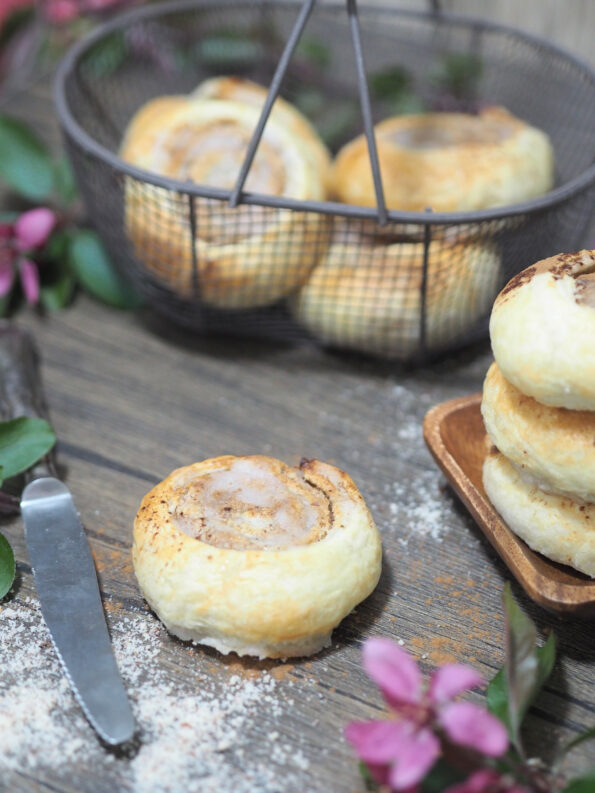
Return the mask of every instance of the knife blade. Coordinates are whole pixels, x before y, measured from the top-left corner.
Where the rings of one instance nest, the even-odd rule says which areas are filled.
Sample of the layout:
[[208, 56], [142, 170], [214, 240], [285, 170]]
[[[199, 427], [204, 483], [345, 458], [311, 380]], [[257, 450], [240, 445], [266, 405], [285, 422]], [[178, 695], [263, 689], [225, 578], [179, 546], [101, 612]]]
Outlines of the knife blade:
[[[25, 537], [42, 614], [49, 630], [53, 645], [76, 697], [90, 723], [105, 742], [111, 745], [123, 744], [133, 738], [136, 727], [129, 701], [115, 660], [102, 605], [96, 571], [88, 541], [69, 490], [57, 477], [52, 458], [48, 457], [33, 469], [21, 498], [21, 513], [25, 530]], [[36, 416], [45, 418], [47, 414], [39, 374], [38, 357], [30, 334], [8, 323], [1, 323], [0, 328], [0, 372], [2, 376], [2, 397], [3, 417]]]

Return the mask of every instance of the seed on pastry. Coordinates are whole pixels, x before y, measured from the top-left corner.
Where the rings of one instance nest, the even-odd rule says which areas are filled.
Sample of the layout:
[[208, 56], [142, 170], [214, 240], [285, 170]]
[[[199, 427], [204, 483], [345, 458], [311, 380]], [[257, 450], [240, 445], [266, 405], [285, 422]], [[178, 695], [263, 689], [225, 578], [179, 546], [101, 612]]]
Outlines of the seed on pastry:
[[381, 550], [379, 534], [362, 497], [352, 480], [336, 467], [314, 460], [305, 460], [294, 469], [277, 460], [261, 456], [223, 456], [177, 469], [145, 496], [135, 519], [133, 560], [138, 582], [146, 599], [169, 630], [180, 638], [215, 647], [218, 651], [273, 658], [309, 655], [328, 645], [333, 628], [376, 587], [380, 574]]
[[[295, 317], [316, 336], [326, 343], [397, 359], [408, 359], [420, 351], [421, 339], [424, 244], [415, 242], [392, 242], [379, 235], [375, 237], [363, 233], [360, 225], [337, 222], [327, 255], [312, 272], [308, 280], [290, 302]], [[499, 284], [500, 261], [495, 247], [488, 243], [453, 244], [445, 240], [434, 240], [429, 244], [425, 310], [425, 348], [431, 350], [443, 347], [472, 328], [479, 318], [487, 314]]]
[[483, 469], [483, 484], [488, 497], [508, 527], [534, 550], [556, 562], [570, 566], [595, 579], [595, 504], [585, 502], [546, 492], [525, 481], [521, 475], [501, 453], [495, 450], [485, 458]]
[[585, 411], [575, 411], [543, 405], [532, 398], [523, 394], [503, 377], [495, 362], [489, 369], [484, 382], [481, 409], [487, 432], [497, 448], [519, 471], [525, 480], [533, 483], [543, 490], [595, 503], [595, 412]]
[[[375, 127], [380, 167], [387, 206], [394, 210], [424, 211], [429, 207], [438, 212], [470, 211], [517, 203], [534, 198], [548, 191], [553, 185], [553, 149], [546, 134], [517, 118], [500, 106], [484, 109], [478, 116], [460, 113], [435, 113], [399, 116], [384, 120]], [[359, 136], [339, 151], [333, 166], [333, 191], [339, 200], [356, 205], [375, 206], [376, 201], [365, 136]]]
[[[318, 213], [286, 210], [256, 205], [245, 205], [232, 209], [222, 200], [190, 196], [128, 177], [125, 186], [125, 224], [136, 257], [157, 280], [183, 297], [195, 297], [216, 308], [243, 309], [271, 304], [301, 285], [328, 244], [329, 219]], [[232, 189], [260, 114], [256, 107], [238, 102], [196, 99], [174, 103], [168, 113], [163, 111], [157, 131], [155, 117], [148, 109], [140, 109], [150, 120], [143, 124], [133, 119], [125, 136], [122, 156], [135, 166], [181, 182], [190, 182], [206, 187]], [[274, 116], [269, 119], [245, 184], [246, 191], [304, 200], [323, 200], [326, 195], [325, 181], [306, 141], [298, 139]]]
[[504, 377], [522, 392], [547, 405], [577, 410], [595, 410], [595, 282], [595, 250], [583, 250], [575, 253], [563, 253], [538, 262], [512, 278], [495, 300], [490, 321], [490, 336], [495, 359]]

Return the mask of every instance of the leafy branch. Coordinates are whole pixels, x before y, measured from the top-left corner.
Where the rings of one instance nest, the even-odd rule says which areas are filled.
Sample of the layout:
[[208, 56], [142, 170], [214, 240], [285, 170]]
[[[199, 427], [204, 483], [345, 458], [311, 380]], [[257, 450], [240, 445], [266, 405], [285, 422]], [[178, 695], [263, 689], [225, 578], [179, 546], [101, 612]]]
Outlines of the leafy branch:
[[95, 232], [81, 225], [82, 214], [72, 173], [65, 158], [54, 159], [39, 138], [23, 123], [6, 115], [0, 115], [0, 178], [13, 192], [19, 201], [35, 202], [36, 206], [23, 212], [4, 213], [0, 218], [0, 316], [15, 310], [23, 298], [32, 305], [40, 304], [47, 311], [54, 311], [67, 305], [79, 287], [101, 301], [121, 309], [137, 308], [140, 303], [139, 296], [115, 269], [104, 246]]

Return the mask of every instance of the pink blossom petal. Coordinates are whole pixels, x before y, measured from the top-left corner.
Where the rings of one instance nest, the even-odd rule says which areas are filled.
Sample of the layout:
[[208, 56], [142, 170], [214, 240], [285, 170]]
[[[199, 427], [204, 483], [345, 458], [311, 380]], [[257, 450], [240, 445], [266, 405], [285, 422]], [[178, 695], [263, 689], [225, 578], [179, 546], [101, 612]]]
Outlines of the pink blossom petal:
[[402, 722], [373, 720], [364, 722], [352, 722], [345, 728], [345, 736], [352, 745], [359, 757], [367, 763], [378, 764], [391, 763], [397, 754], [400, 743], [407, 738], [411, 731], [411, 727], [406, 723]]
[[426, 775], [440, 755], [440, 744], [438, 738], [428, 729], [417, 730], [402, 738], [397, 747], [398, 753], [390, 772], [389, 782], [393, 789], [399, 791], [408, 790], [418, 784]]
[[0, 240], [5, 240], [10, 239], [13, 233], [13, 228], [11, 224], [4, 223], [0, 223]]
[[505, 728], [501, 722], [482, 707], [468, 702], [461, 702], [448, 705], [440, 712], [439, 721], [452, 741], [459, 744], [475, 749], [489, 756], [497, 757], [503, 754], [508, 746], [508, 736]]
[[372, 638], [365, 642], [363, 652], [363, 665], [367, 673], [379, 686], [388, 703], [397, 708], [404, 704], [419, 704], [421, 699], [422, 675], [415, 661], [393, 641], [383, 638]]
[[5, 297], [11, 290], [14, 279], [14, 270], [9, 256], [3, 256], [0, 250], [0, 297]]
[[56, 215], [49, 209], [41, 207], [24, 213], [17, 219], [14, 228], [16, 237], [17, 247], [20, 251], [23, 251], [38, 247], [44, 244], [49, 236], [56, 222]]
[[81, 9], [77, 0], [47, 0], [45, 11], [47, 18], [54, 24], [64, 24], [79, 16]]
[[25, 258], [21, 258], [19, 262], [19, 271], [21, 283], [25, 297], [28, 303], [33, 304], [38, 303], [40, 289], [37, 265], [29, 259]]
[[474, 669], [465, 665], [451, 664], [442, 667], [436, 670], [432, 676], [429, 688], [429, 697], [432, 702], [436, 704], [440, 704], [448, 701], [454, 698], [460, 694], [472, 688], [482, 685], [483, 681], [481, 675]]

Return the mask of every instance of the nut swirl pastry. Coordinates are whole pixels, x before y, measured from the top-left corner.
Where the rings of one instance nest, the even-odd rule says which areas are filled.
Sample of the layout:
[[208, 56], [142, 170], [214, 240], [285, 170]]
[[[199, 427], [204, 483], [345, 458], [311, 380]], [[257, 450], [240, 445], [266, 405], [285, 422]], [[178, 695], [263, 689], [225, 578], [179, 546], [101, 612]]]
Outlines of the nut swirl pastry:
[[180, 468], [153, 489], [143, 500], [134, 524], [133, 563], [142, 593], [170, 632], [182, 638], [217, 648], [220, 652], [276, 658], [309, 655], [328, 645], [333, 628], [377, 586], [381, 567], [381, 546], [378, 531], [359, 491], [348, 475], [331, 465], [307, 459], [294, 469], [275, 459], [261, 456], [223, 456]]
[[[357, 226], [338, 222], [327, 255], [312, 272], [308, 280], [291, 301], [292, 311], [298, 320], [317, 337], [326, 343], [396, 359], [407, 359], [420, 350], [424, 244], [416, 242], [391, 242], [379, 235], [375, 237], [362, 233]], [[500, 258], [493, 244], [470, 243], [460, 244], [443, 240], [433, 240], [429, 246], [425, 314], [425, 339], [427, 349], [440, 348], [473, 327], [480, 317], [488, 312], [499, 285]]]
[[488, 371], [484, 383], [481, 410], [487, 432], [497, 448], [519, 472], [527, 483], [534, 484], [542, 490], [589, 502], [595, 502], [595, 411], [574, 411], [546, 406], [523, 394], [503, 377], [495, 362]]
[[[157, 279], [183, 297], [197, 297], [216, 308], [243, 309], [272, 304], [301, 284], [328, 244], [329, 220], [320, 214], [246, 205], [231, 210], [222, 200], [198, 198], [192, 204], [186, 195], [127, 178], [124, 204], [126, 229], [136, 256]], [[121, 152], [123, 158], [140, 168], [184, 182], [225, 189], [233, 187], [260, 112], [256, 106], [225, 100], [189, 100], [174, 97], [162, 114], [157, 112], [158, 105], [142, 108], [130, 124]], [[268, 121], [245, 186], [245, 190], [303, 200], [323, 200], [326, 194], [324, 178], [307, 141], [297, 138], [274, 114]]]
[[[554, 168], [553, 148], [546, 134], [517, 118], [500, 106], [484, 109], [478, 116], [461, 113], [433, 113], [395, 117], [384, 120], [375, 127], [377, 145], [386, 203], [391, 210], [424, 211], [429, 207], [438, 212], [470, 211], [512, 204], [534, 198], [548, 191], [553, 186]], [[376, 202], [365, 136], [360, 136], [341, 148], [334, 162], [332, 178], [333, 190], [340, 201], [357, 205], [375, 206]]]
[[543, 491], [525, 480], [504, 456], [494, 448], [484, 461], [483, 470], [483, 484], [488, 497], [509, 528], [525, 541], [532, 549], [559, 563], [570, 566], [595, 579], [595, 504], [588, 503]]
[[510, 280], [495, 300], [490, 321], [490, 335], [494, 356], [504, 377], [523, 393], [544, 404], [574, 410], [595, 410], [595, 266], [595, 250], [583, 250], [575, 253], [561, 254], [542, 260], [527, 268]]
[[[305, 143], [314, 165], [321, 175], [325, 184], [330, 183], [331, 158], [328, 149], [312, 125], [300, 111], [282, 97], [277, 97], [272, 109], [272, 116], [290, 132], [295, 138]], [[240, 102], [256, 107], [261, 110], [267, 96], [268, 90], [259, 84], [237, 76], [224, 76], [208, 79], [201, 83], [190, 95], [193, 99], [223, 100]]]

